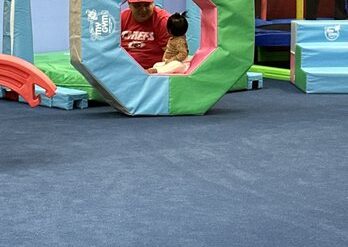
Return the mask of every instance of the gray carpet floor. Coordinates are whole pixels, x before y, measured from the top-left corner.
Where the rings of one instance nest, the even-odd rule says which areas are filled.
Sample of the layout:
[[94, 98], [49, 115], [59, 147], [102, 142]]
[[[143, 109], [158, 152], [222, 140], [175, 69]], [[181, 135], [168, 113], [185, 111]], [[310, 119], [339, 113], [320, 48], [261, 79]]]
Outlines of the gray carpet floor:
[[348, 95], [305, 95], [289, 83], [267, 80], [263, 90], [228, 93], [206, 116], [158, 117], [125, 117], [107, 106], [92, 107], [85, 110], [66, 111], [41, 107], [33, 109], [24, 104], [0, 100], [0, 246], [109, 246], [132, 247], [227, 247], [237, 246], [264, 247], [348, 247]]

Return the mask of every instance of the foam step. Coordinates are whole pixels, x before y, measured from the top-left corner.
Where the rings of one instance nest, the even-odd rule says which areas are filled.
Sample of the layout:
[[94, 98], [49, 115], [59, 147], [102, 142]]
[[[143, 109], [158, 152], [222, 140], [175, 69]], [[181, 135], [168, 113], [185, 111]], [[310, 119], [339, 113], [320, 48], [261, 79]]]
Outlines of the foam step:
[[260, 89], [263, 88], [263, 75], [262, 73], [254, 72], [247, 72], [248, 81], [247, 85], [247, 89], [250, 90]]
[[296, 44], [300, 43], [317, 42], [331, 43], [338, 42], [347, 42], [348, 38], [348, 22], [343, 20], [317, 20], [313, 21], [307, 20], [297, 20], [292, 22], [291, 27], [291, 51], [295, 53]]
[[306, 81], [306, 92], [309, 93], [348, 93], [348, 67], [338, 67], [334, 68], [330, 67], [316, 67], [314, 68], [303, 68], [303, 72], [306, 73], [307, 80]]
[[[84, 109], [88, 107], [88, 95], [85, 91], [67, 88], [59, 87], [57, 87], [56, 93], [54, 97], [50, 98], [46, 97], [43, 89], [39, 87], [35, 87], [35, 91], [37, 95], [40, 95], [41, 99], [41, 103], [40, 105], [49, 107], [53, 107], [67, 110], [78, 109]], [[21, 96], [19, 99], [20, 102], [25, 102], [23, 98]]]
[[341, 42], [337, 43], [302, 43], [298, 45], [301, 50], [301, 64], [302, 68], [311, 67], [343, 67], [348, 66], [348, 42]]

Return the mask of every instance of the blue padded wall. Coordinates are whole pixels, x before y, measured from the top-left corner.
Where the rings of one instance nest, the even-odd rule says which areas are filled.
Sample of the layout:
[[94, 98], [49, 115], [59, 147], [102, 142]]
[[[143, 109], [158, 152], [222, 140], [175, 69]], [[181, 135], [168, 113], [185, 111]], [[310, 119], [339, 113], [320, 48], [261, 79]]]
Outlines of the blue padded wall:
[[31, 0], [32, 10], [33, 33], [34, 39], [34, 51], [37, 52], [58, 51], [67, 50], [69, 49], [69, 0]]
[[2, 39], [3, 29], [3, 1], [0, 1], [0, 51], [2, 54], [3, 49], [2, 44], [3, 37]]
[[16, 56], [26, 60], [33, 63], [33, 47], [31, 14], [30, 7], [30, 0], [13, 1], [9, 0], [4, 0], [3, 23], [3, 33], [2, 31], [3, 39], [3, 53]]
[[169, 12], [172, 13], [177, 12], [181, 12], [185, 10], [186, 8], [186, 1], [184, 0], [178, 0], [174, 1], [170, 0], [158, 0], [155, 2], [161, 2], [163, 3], [163, 7]]
[[188, 11], [188, 18], [189, 28], [187, 34], [187, 39], [189, 47], [189, 53], [192, 55], [198, 50], [200, 46], [201, 28], [201, 11], [199, 7], [191, 0], [187, 0], [186, 3], [186, 7]]

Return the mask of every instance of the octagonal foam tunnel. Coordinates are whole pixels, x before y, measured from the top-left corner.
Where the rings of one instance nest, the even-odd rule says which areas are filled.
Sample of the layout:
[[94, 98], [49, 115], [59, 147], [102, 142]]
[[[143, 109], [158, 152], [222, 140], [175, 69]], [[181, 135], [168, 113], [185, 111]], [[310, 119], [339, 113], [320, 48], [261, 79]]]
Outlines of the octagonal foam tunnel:
[[194, 0], [201, 10], [201, 30], [200, 47], [196, 52], [191, 62], [191, 66], [185, 74], [160, 75], [147, 73], [121, 46], [120, 29], [120, 17], [122, 0], [70, 0], [70, 50], [72, 63], [100, 93], [111, 106], [128, 115], [200, 115], [205, 113], [235, 84], [242, 79], [253, 62], [254, 44], [254, 9], [252, 0]]

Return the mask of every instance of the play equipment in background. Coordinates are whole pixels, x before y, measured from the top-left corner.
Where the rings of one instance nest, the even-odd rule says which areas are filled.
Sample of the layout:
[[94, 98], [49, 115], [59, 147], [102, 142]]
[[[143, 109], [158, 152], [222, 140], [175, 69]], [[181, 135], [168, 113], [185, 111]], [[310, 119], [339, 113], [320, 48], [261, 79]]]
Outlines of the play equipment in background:
[[[346, 8], [340, 4], [335, 3], [341, 1], [343, 2], [347, 0], [255, 0], [257, 6], [260, 6], [259, 14], [260, 18], [264, 20], [285, 19], [307, 19], [311, 13], [315, 12], [315, 16], [319, 18], [335, 18], [335, 8]], [[318, 8], [315, 7], [317, 4]]]
[[[17, 1], [5, 0], [3, 5], [0, 7], [3, 17], [0, 21], [0, 34], [4, 34], [0, 37], [3, 52], [9, 54], [19, 57], [31, 62], [33, 61], [33, 50], [36, 52], [48, 52], [46, 53], [35, 53], [35, 59], [43, 68], [50, 68], [46, 70], [37, 66], [49, 76], [51, 80], [59, 82], [67, 82], [72, 87], [76, 87], [76, 83], [81, 83], [81, 89], [91, 90], [92, 96], [94, 91], [91, 87], [84, 79], [70, 64], [70, 59], [69, 54], [65, 52], [68, 48], [68, 0], [33, 1], [25, 0]], [[56, 94], [53, 98], [48, 98], [40, 87], [36, 87], [32, 94], [40, 96], [41, 100], [40, 105], [65, 109], [80, 108], [86, 108], [88, 104], [87, 100], [88, 96], [85, 91], [57, 87]], [[0, 98], [23, 101], [25, 99], [9, 88], [0, 88]], [[59, 63], [53, 59], [51, 50], [66, 50], [63, 52], [58, 52], [64, 57], [63, 61], [60, 56]], [[52, 79], [52, 73], [58, 77]], [[66, 9], [62, 8], [65, 2]], [[75, 79], [80, 77], [80, 81]]]
[[[123, 113], [131, 115], [166, 115], [203, 114], [213, 106], [233, 85], [237, 84], [242, 80], [246, 82], [246, 73], [252, 63], [254, 38], [253, 2], [244, 0], [228, 1], [218, 0], [208, 1], [198, 0], [194, 1], [201, 9], [201, 41], [199, 49], [194, 56], [187, 74], [181, 75], [150, 75], [135, 62], [120, 46], [120, 32], [119, 28], [120, 16], [120, 8], [122, 1], [107, 0], [95, 2], [84, 0], [74, 1], [71, 7], [71, 45], [70, 45], [72, 61], [74, 65], [104, 97], [108, 103]], [[106, 31], [95, 35], [94, 28], [103, 23]], [[88, 13], [93, 13], [93, 18], [88, 19]], [[228, 23], [233, 25], [224, 25]]]
[[249, 72], [247, 73], [248, 79], [248, 84], [247, 89], [250, 90], [255, 90], [262, 89], [263, 87], [263, 77], [262, 73]]
[[255, 13], [256, 21], [255, 44], [256, 47], [255, 52], [255, 66], [252, 67], [251, 71], [263, 72], [265, 77], [270, 78], [284, 80], [290, 80], [290, 74], [290, 47], [291, 31], [290, 29], [291, 21], [295, 19], [302, 19], [307, 17], [306, 14], [314, 12], [315, 7], [312, 3], [316, 1], [319, 3], [316, 15], [319, 18], [335, 18], [335, 6], [338, 8], [346, 8], [345, 10], [340, 10], [347, 12], [347, 0], [342, 0], [346, 2], [345, 7], [340, 4], [335, 5], [335, 1], [331, 0], [310, 1], [300, 0], [255, 0], [256, 11]]
[[20, 2], [9, 0], [4, 0], [3, 25], [3, 54], [14, 55], [27, 61], [33, 64], [33, 37], [32, 32], [31, 9], [30, 0], [21, 0]]
[[[44, 93], [46, 97], [51, 97], [55, 95], [56, 86], [52, 82], [45, 74], [30, 63], [22, 59], [13, 56], [0, 54], [0, 85], [15, 92], [21, 96], [31, 107], [37, 107], [40, 103], [40, 96], [35, 95], [35, 85], [37, 85], [46, 91]], [[1, 89], [2, 93], [0, 94], [4, 97], [6, 97], [6, 90]]]
[[[201, 29], [200, 24], [202, 23], [204, 30], [208, 29], [216, 32], [212, 26], [211, 20], [201, 21], [200, 16], [201, 11], [195, 3], [189, 0], [184, 0], [182, 5], [190, 9], [189, 14], [190, 29], [188, 33], [189, 46], [191, 51], [195, 51], [200, 47], [200, 51], [196, 55], [196, 62], [199, 56], [203, 57], [211, 52], [211, 56], [201, 66], [195, 65], [191, 67], [194, 74], [179, 76], [173, 80], [178, 82], [171, 85], [171, 89], [176, 89], [178, 94], [183, 94], [169, 100], [169, 96], [159, 108], [164, 107], [165, 111], [158, 114], [201, 114], [208, 110], [222, 96], [229, 85], [234, 85], [227, 90], [238, 90], [247, 88], [247, 78], [246, 74], [247, 68], [252, 64], [252, 50], [253, 42], [252, 31], [249, 37], [245, 35], [245, 30], [253, 31], [252, 11], [252, 1], [248, 2], [249, 7], [244, 11], [239, 11], [245, 3], [241, 1], [224, 6], [224, 10], [233, 11], [239, 13], [232, 18], [228, 17], [227, 13], [219, 16], [219, 20], [231, 22], [234, 17], [237, 21], [233, 20], [234, 23], [244, 23], [247, 25], [241, 29], [240, 25], [225, 29], [225, 31], [219, 33], [219, 36], [227, 38], [232, 32], [234, 36], [245, 37], [238, 48], [233, 48], [221, 39], [214, 42], [214, 35], [209, 39], [203, 39], [202, 46], [200, 46], [201, 39]], [[65, 15], [59, 16], [61, 6], [64, 6], [66, 0], [53, 0], [48, 3], [45, 1], [35, 1], [34, 5], [41, 4], [45, 6], [49, 4], [49, 8], [43, 7], [40, 8], [40, 14], [35, 14], [33, 19], [35, 25], [35, 20], [40, 19], [40, 24], [44, 23], [42, 28], [34, 27], [34, 46], [35, 50], [46, 51], [47, 46], [52, 43], [59, 44], [64, 43], [65, 38], [62, 39], [63, 42], [58, 42], [65, 34], [58, 31], [48, 35], [40, 34], [44, 39], [38, 39], [39, 30], [43, 31], [52, 30], [61, 30], [62, 24], [67, 22]], [[54, 66], [56, 61], [53, 61], [52, 57], [49, 52], [48, 54], [35, 54], [35, 63], [52, 78], [54, 73], [56, 82], [59, 86], [62, 81], [66, 82], [65, 86], [76, 88], [82, 86], [91, 89], [92, 93], [88, 96], [99, 95], [81, 78], [81, 85], [76, 85], [76, 77], [81, 76], [68, 64], [64, 65], [66, 70], [56, 70]], [[226, 77], [222, 80], [221, 73], [215, 79], [211, 76], [201, 77], [200, 80], [203, 80], [204, 89], [200, 87], [195, 79], [200, 77], [194, 72], [206, 69], [216, 70], [215, 65], [210, 68], [206, 64], [210, 59], [210, 64], [221, 59], [218, 54], [228, 54], [224, 58], [231, 58], [232, 64], [231, 78]], [[162, 0], [157, 0], [156, 3], [165, 7], [179, 5], [177, 2]], [[216, 8], [211, 8], [211, 1], [202, 1], [201, 5], [208, 7], [205, 12], [212, 16], [212, 10], [216, 12]], [[41, 41], [48, 37], [55, 36], [54, 40], [38, 45], [36, 41]], [[147, 98], [142, 95], [144, 102], [140, 101], [136, 103], [149, 108]], [[143, 111], [137, 106], [134, 114], [148, 114], [148, 111]], [[48, 10], [53, 8], [55, 13], [49, 14], [44, 11], [45, 16], [41, 10], [46, 8]], [[217, 6], [221, 9], [220, 5], [225, 5], [223, 1], [216, 1]], [[13, 25], [14, 30], [19, 30], [21, 25]], [[236, 42], [233, 43], [234, 46], [239, 43], [239, 38], [234, 38]], [[187, 80], [193, 82], [186, 89]], [[55, 28], [49, 28], [50, 23], [54, 22]], [[196, 104], [192, 104], [191, 97], [195, 99]], [[66, 58], [67, 56], [61, 52], [62, 57]], [[156, 79], [146, 81], [151, 81], [150, 86]], [[226, 70], [229, 63], [225, 62]], [[54, 69], [45, 69], [52, 66]], [[9, 32], [15, 37], [14, 32]], [[72, 73], [73, 76], [66, 80]], [[34, 6], [34, 12], [38, 7]], [[168, 90], [167, 95], [169, 91], [169, 85], [167, 84]], [[31, 3], [27, 0], [25, 4]], [[244, 41], [249, 38], [249, 42]], [[4, 42], [8, 41], [5, 37]], [[160, 80], [159, 76], [156, 80]], [[155, 110], [155, 114], [159, 113]], [[189, 95], [191, 91], [193, 94]]]
[[[20, 16], [19, 12], [25, 15], [28, 20], [27, 22], [18, 22], [19, 18], [15, 19], [12, 26], [17, 34], [27, 33], [27, 35], [21, 35], [21, 37], [27, 37], [27, 41], [33, 40], [33, 42], [18, 42], [20, 36], [16, 35], [12, 35], [16, 40], [16, 46], [24, 49], [16, 49], [16, 55], [21, 57], [20, 52], [26, 52], [30, 51], [30, 47], [34, 46], [34, 61], [36, 66], [50, 77], [58, 87], [66, 87], [84, 91], [88, 93], [88, 100], [104, 101], [100, 95], [70, 63], [69, 46], [69, 0], [38, 0], [30, 2], [26, 0], [24, 1], [12, 1], [12, 4], [21, 5], [21, 7], [16, 9], [16, 16]], [[155, 0], [156, 5], [163, 7], [171, 11], [184, 11], [186, 7], [189, 11], [189, 29], [187, 35], [191, 56], [198, 49], [200, 40], [200, 10], [197, 5], [191, 1], [181, 0], [174, 1], [168, 0]], [[5, 11], [4, 16], [5, 26], [10, 28], [10, 11]], [[246, 89], [246, 79], [245, 82], [235, 86], [232, 90]], [[31, 3], [32, 10], [32, 18], [29, 18], [30, 12], [26, 10]], [[10, 45], [9, 38], [4, 37], [5, 47]], [[0, 18], [0, 34], [2, 27], [2, 18]], [[7, 0], [7, 6], [11, 6], [11, 1]], [[33, 28], [29, 24], [32, 19]], [[3, 5], [0, 5], [0, 10], [2, 10]], [[0, 36], [0, 41], [2, 41], [2, 36]], [[7, 36], [10, 37], [9, 31]]]
[[337, 21], [324, 20], [320, 21], [294, 21], [292, 24], [292, 39], [291, 53], [292, 59], [291, 68], [292, 82], [303, 91], [307, 93], [348, 93], [348, 25], [347, 21]]
[[[59, 83], [67, 83], [64, 86], [82, 89], [89, 92], [89, 99], [101, 98], [95, 90], [88, 85], [83, 77], [79, 73], [75, 71], [69, 63], [69, 54], [65, 52], [57, 52], [55, 53], [35, 54], [36, 65], [52, 78]], [[4, 41], [4, 50], [11, 51], [16, 51], [16, 55], [24, 57], [26, 55], [20, 55], [21, 52], [26, 52], [30, 51], [30, 46], [32, 38], [30, 30], [31, 26], [31, 19], [27, 15], [31, 13], [25, 8], [18, 8], [11, 17], [16, 17], [16, 22], [13, 22], [12, 29], [9, 20], [11, 7], [15, 1], [6, 0], [5, 4]], [[191, 51], [195, 51], [199, 48], [200, 32], [200, 10], [194, 2], [186, 0], [185, 4], [181, 4], [181, 9], [184, 5], [189, 11], [190, 16], [189, 21], [191, 21], [190, 27], [191, 29], [188, 34], [189, 43]], [[255, 65], [251, 71], [262, 72], [266, 77], [289, 80], [289, 70], [273, 67], [264, 67]], [[257, 22], [257, 27], [263, 28], [271, 33], [277, 27], [284, 25], [288, 25], [286, 19], [281, 20], [268, 20], [263, 22]], [[262, 42], [270, 46], [282, 43], [288, 43], [288, 37], [285, 39], [278, 39], [274, 38], [267, 40], [264, 36]], [[54, 16], [55, 20], [59, 19], [60, 21], [54, 24], [58, 30], [63, 30], [58, 24], [69, 22], [64, 19], [67, 10], [62, 11], [54, 11], [55, 14], [63, 13], [65, 15], [59, 16]], [[297, 9], [297, 17], [303, 16], [304, 10], [304, 1], [298, 0], [296, 5]], [[173, 12], [175, 9], [171, 1], [161, 0], [157, 0], [156, 3], [161, 6], [170, 8]], [[48, 37], [55, 36], [56, 46], [64, 42], [65, 38], [61, 40], [56, 39], [63, 36], [60, 31], [52, 35], [42, 35]], [[65, 0], [52, 0], [49, 5], [59, 4], [53, 9], [57, 9], [63, 5]], [[47, 45], [54, 42], [50, 41], [35, 45], [42, 51], [46, 51]], [[44, 22], [40, 19], [40, 23], [45, 23], [45, 28], [34, 28], [34, 34], [38, 33], [37, 29], [46, 30], [50, 21], [46, 18]], [[261, 16], [261, 1], [256, 6], [256, 15]], [[29, 0], [25, 0], [20, 2], [16, 1], [24, 6], [30, 6]], [[245, 89], [245, 85], [244, 81], [239, 88], [236, 83], [233, 88], [238, 89]], [[1, 90], [0, 93], [9, 95], [8, 91]], [[30, 61], [30, 52], [26, 59]], [[36, 0], [34, 6], [41, 2]], [[260, 39], [256, 38], [256, 43], [260, 42]], [[48, 3], [42, 0], [42, 4], [48, 4]], [[34, 20], [38, 19], [38, 16], [34, 16]], [[9, 48], [8, 44], [12, 44], [12, 48]], [[17, 11], [23, 11], [22, 15]], [[24, 40], [30, 41], [25, 44]], [[277, 29], [278, 35], [281, 35]], [[19, 47], [25, 47], [23, 50]], [[269, 9], [267, 12], [272, 13]], [[21, 34], [26, 33], [26, 35]]]
[[256, 11], [255, 14], [255, 52], [254, 65], [250, 71], [263, 73], [265, 77], [274, 79], [285, 80], [289, 80], [290, 76], [289, 77], [290, 46], [291, 35], [290, 30], [290, 24], [292, 19], [296, 17], [296, 4], [295, 0], [291, 1], [287, 0], [255, 0]]
[[41, 71], [31, 64], [33, 61], [33, 40], [31, 14], [31, 5], [29, 0], [17, 1], [4, 0], [4, 9], [3, 52], [11, 56], [2, 55], [0, 84], [6, 88], [0, 88], [0, 98], [4, 98], [22, 102], [28, 102], [31, 107], [41, 105], [69, 110], [76, 108], [82, 109], [87, 107], [87, 93], [85, 92], [71, 89], [57, 88], [49, 78]]
[[[68, 41], [69, 37], [68, 30], [69, 22], [68, 18], [69, 14], [69, 0], [50, 0], [49, 2], [45, 0], [37, 0], [32, 2], [33, 10], [33, 22], [35, 61], [35, 65], [47, 74], [55, 82], [57, 86], [72, 88], [85, 91], [88, 93], [89, 100], [104, 101], [100, 95], [70, 63], [70, 56], [68, 51], [69, 47]], [[155, 0], [156, 5], [165, 8], [169, 11], [184, 11], [186, 7], [189, 11], [189, 28], [187, 36], [191, 56], [199, 48], [200, 35], [200, 10], [197, 5], [191, 1], [181, 0], [174, 1], [170, 0]], [[44, 9], [45, 15], [38, 13], [37, 9]], [[239, 86], [245, 88], [246, 82]], [[235, 90], [239, 89], [236, 85]], [[122, 8], [126, 8], [125, 4]], [[60, 20], [58, 21], [51, 21], [53, 20]]]
[[56, 87], [50, 79], [41, 71], [32, 64], [33, 60], [33, 45], [32, 32], [31, 13], [30, 0], [23, 0], [19, 2], [7, 0], [4, 0], [3, 19], [3, 53], [8, 55], [0, 55], [0, 86], [6, 87], [4, 88], [0, 87], [0, 97], [16, 100], [20, 97], [26, 101], [32, 108], [41, 104], [41, 96], [36, 94], [35, 89], [35, 84], [43, 89], [42, 95], [46, 97], [53, 97], [55, 94]]
[[[79, 90], [72, 89], [68, 88], [58, 87], [57, 88], [55, 92], [55, 96], [51, 97], [47, 97], [44, 90], [40, 87], [36, 87], [35, 90], [36, 95], [40, 95], [41, 101], [40, 105], [52, 108], [57, 108], [67, 110], [80, 109], [84, 109], [88, 108], [88, 95], [86, 92]], [[25, 98], [19, 97], [19, 102], [25, 102]]]

